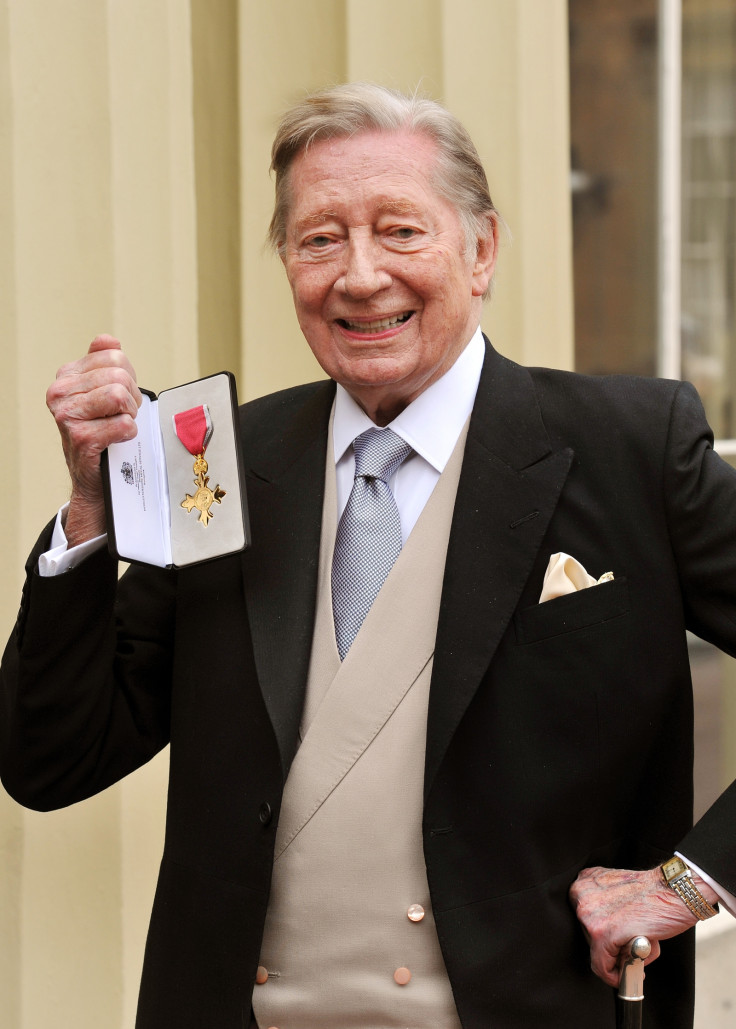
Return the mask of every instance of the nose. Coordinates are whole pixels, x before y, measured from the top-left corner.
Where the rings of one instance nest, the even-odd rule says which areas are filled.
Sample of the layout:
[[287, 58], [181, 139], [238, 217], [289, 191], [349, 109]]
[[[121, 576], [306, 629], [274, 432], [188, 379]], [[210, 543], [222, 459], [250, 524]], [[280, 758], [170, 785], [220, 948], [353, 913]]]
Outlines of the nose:
[[392, 279], [383, 266], [384, 251], [371, 235], [362, 235], [350, 237], [346, 251], [346, 262], [344, 270], [335, 283], [335, 289], [354, 299], [365, 299], [390, 286]]

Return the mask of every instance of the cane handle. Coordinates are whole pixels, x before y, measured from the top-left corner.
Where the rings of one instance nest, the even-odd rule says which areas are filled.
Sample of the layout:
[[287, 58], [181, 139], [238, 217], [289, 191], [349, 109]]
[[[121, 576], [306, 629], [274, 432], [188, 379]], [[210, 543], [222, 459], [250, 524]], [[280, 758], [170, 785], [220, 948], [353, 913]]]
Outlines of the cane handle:
[[622, 1000], [637, 1001], [643, 1000], [644, 962], [651, 952], [651, 945], [646, 936], [635, 936], [624, 949], [625, 959], [622, 968], [618, 995]]

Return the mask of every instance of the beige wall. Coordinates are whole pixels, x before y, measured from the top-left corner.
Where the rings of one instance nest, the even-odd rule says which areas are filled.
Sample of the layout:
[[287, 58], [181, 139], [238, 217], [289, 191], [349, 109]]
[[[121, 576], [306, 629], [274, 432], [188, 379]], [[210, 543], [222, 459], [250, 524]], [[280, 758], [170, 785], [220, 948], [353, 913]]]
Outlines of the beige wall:
[[[496, 201], [511, 229], [484, 324], [502, 351], [525, 361], [569, 366], [572, 352], [567, 112], [566, 6], [563, 0], [323, 0], [76, 0], [74, 5], [38, 0], [0, 0], [0, 317], [4, 374], [0, 421], [10, 485], [0, 512], [6, 557], [4, 590], [0, 593], [0, 636], [8, 635], [15, 615], [24, 559], [38, 531], [66, 496], [66, 476], [43, 392], [60, 364], [79, 355], [96, 332], [110, 330], [123, 338], [143, 384], [155, 390], [225, 367], [235, 370], [243, 398], [320, 374], [298, 332], [279, 262], [263, 250], [272, 188], [267, 172], [271, 135], [280, 110], [303, 90], [350, 78], [374, 79], [403, 89], [419, 85], [445, 101], [466, 121], [486, 161]], [[0, 1024], [6, 1029], [128, 1029], [132, 1024], [145, 929], [162, 837], [166, 760], [164, 755], [124, 784], [75, 809], [42, 815], [25, 812], [0, 794]]]

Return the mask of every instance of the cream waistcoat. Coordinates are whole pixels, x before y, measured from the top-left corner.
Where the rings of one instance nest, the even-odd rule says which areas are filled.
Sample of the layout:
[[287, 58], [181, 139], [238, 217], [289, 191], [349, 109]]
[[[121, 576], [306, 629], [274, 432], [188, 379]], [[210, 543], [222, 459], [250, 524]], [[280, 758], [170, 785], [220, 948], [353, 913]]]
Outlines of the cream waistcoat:
[[[273, 880], [260, 958], [269, 980], [253, 989], [254, 1010], [260, 1029], [460, 1029], [435, 929], [423, 856], [421, 828], [427, 706], [445, 557], [466, 435], [465, 431], [342, 665], [336, 649], [331, 603], [331, 567], [336, 525], [335, 477], [331, 431], [328, 447], [315, 631], [299, 748], [286, 782], [276, 842]], [[393, 978], [398, 968], [409, 968], [411, 981], [402, 987]], [[406, 912], [417, 903], [425, 909], [422, 921], [412, 922]]]

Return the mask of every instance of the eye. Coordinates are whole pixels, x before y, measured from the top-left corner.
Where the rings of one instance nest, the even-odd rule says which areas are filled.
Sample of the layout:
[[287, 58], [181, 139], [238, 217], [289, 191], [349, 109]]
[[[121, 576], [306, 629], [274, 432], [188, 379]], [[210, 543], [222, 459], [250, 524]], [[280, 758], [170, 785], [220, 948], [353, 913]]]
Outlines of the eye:
[[409, 226], [401, 226], [392, 230], [391, 235], [395, 238], [401, 240], [409, 240], [413, 238], [417, 235], [417, 230]]
[[329, 246], [332, 241], [331, 237], [321, 234], [309, 237], [305, 241], [305, 245], [317, 249], [321, 249], [327, 246]]

